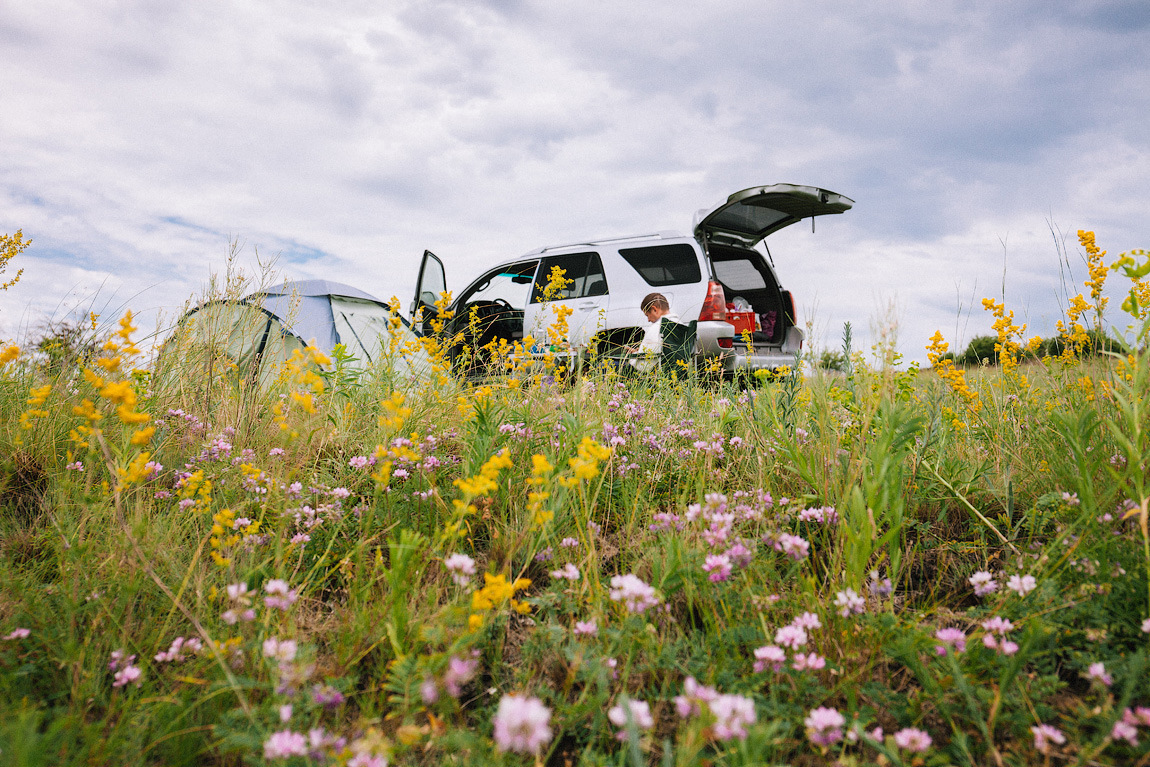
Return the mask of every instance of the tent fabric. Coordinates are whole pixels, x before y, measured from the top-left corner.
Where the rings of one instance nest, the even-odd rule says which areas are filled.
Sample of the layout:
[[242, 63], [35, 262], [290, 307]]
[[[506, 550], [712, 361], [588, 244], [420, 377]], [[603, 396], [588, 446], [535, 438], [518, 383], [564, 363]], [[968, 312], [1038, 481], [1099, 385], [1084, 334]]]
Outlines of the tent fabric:
[[259, 294], [270, 296], [277, 295], [289, 296], [296, 295], [306, 297], [324, 297], [333, 295], [370, 300], [379, 303], [378, 299], [354, 286], [322, 279], [314, 279], [310, 280], [286, 281], [280, 289], [270, 288], [260, 291]]
[[330, 357], [336, 345], [341, 343], [354, 360], [348, 365], [361, 369], [381, 363], [387, 365], [393, 373], [406, 377], [421, 375], [430, 368], [428, 359], [406, 319], [402, 318], [396, 332], [398, 344], [392, 344], [391, 313], [387, 305], [358, 288], [327, 280], [286, 281], [279, 289], [262, 290], [238, 300], [209, 302], [188, 312], [181, 319], [167, 346], [177, 339], [179, 347], [189, 346], [176, 353], [186, 359], [203, 356], [210, 362], [219, 358], [258, 382], [262, 388], [274, 380], [281, 363], [290, 357], [294, 350], [310, 344]]
[[[244, 298], [245, 303], [258, 305], [280, 320], [286, 330], [307, 344], [311, 344], [329, 356], [335, 346], [342, 343], [350, 354], [369, 364], [380, 356], [387, 333], [387, 319], [391, 316], [386, 304], [360, 289], [353, 286], [328, 280], [286, 281], [282, 286], [259, 291]], [[407, 321], [403, 319], [404, 331], [410, 332]]]
[[288, 330], [328, 354], [341, 339], [335, 328], [330, 296], [310, 296], [286, 294], [255, 294], [244, 299], [246, 303], [260, 305], [267, 311], [280, 319]]

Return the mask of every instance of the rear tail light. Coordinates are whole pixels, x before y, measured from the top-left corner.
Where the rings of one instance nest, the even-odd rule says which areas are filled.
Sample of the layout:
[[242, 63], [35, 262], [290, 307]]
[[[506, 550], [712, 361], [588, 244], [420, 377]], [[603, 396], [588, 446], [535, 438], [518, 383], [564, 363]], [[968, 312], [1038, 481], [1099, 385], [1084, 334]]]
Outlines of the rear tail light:
[[711, 280], [708, 284], [707, 294], [698, 319], [700, 321], [726, 321], [727, 315], [726, 301], [722, 285], [716, 281]]
[[785, 311], [788, 319], [791, 325], [796, 325], [796, 318], [793, 297], [790, 291], [781, 291]]
[[722, 337], [717, 339], [718, 347], [725, 349], [733, 349], [733, 338], [724, 338]]

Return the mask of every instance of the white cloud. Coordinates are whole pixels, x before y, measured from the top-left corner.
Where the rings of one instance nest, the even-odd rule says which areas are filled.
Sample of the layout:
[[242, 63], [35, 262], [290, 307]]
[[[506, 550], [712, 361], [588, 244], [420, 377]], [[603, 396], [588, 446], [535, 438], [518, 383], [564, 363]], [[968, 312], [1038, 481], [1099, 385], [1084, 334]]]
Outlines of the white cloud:
[[[39, 313], [57, 314], [77, 290], [115, 291], [115, 301], [173, 310], [225, 265], [231, 237], [247, 244], [238, 263], [256, 271], [256, 250], [291, 275], [348, 280], [383, 297], [408, 294], [424, 247], [443, 255], [456, 288], [488, 260], [571, 239], [688, 227], [693, 212], [742, 187], [779, 181], [824, 186], [856, 199], [854, 211], [819, 223], [819, 233], [783, 232], [772, 239], [781, 276], [834, 344], [849, 318], [863, 347], [872, 315], [897, 296], [904, 353], [916, 357], [935, 327], [969, 337], [989, 329], [976, 298], [1001, 294], [1003, 241], [1007, 243], [1006, 295], [1040, 332], [1049, 333], [1058, 309], [1059, 264], [1048, 226], [1095, 228], [1112, 253], [1150, 244], [1142, 197], [1150, 176], [1150, 77], [1143, 53], [1150, 34], [1150, 16], [1138, 2], [896, 2], [821, 6], [803, 2], [602, 3], [544, 2], [243, 3], [45, 2], [0, 7], [0, 88], [7, 95], [0, 119], [0, 231], [22, 228], [36, 243], [23, 258], [25, 280], [0, 298], [0, 335], [15, 333]], [[974, 316], [960, 316], [974, 290]]]

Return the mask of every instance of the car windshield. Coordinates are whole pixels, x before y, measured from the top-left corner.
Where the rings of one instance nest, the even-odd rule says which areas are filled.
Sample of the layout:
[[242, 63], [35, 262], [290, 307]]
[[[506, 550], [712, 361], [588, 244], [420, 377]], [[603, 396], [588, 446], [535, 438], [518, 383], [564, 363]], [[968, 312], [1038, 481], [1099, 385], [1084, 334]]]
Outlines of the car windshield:
[[494, 301], [505, 302], [513, 308], [522, 310], [526, 306], [530, 293], [534, 275], [538, 261], [506, 267], [486, 275], [476, 282], [461, 299], [461, 304], [465, 305], [480, 301]]

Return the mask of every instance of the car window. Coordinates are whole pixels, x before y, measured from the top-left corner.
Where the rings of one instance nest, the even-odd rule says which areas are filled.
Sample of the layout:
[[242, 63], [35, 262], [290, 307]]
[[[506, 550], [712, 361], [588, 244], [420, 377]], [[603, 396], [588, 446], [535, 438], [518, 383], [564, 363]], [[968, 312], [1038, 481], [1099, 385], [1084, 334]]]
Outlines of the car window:
[[654, 287], [701, 282], [702, 278], [696, 253], [690, 245], [676, 244], [620, 249], [619, 253], [643, 278], [648, 284]]
[[534, 276], [538, 266], [539, 261], [529, 261], [501, 268], [485, 275], [470, 286], [461, 296], [458, 303], [462, 306], [481, 301], [502, 301], [508, 303], [514, 309], [522, 310], [526, 306]]
[[732, 290], [741, 291], [762, 289], [767, 287], [766, 281], [759, 269], [753, 262], [747, 259], [714, 261], [713, 264], [716, 276], [721, 283]]
[[716, 229], [733, 231], [749, 235], [754, 235], [788, 217], [793, 214], [768, 207], [756, 206], [752, 203], [734, 205], [715, 216], [708, 222], [709, 226]]
[[564, 300], [584, 297], [604, 295], [608, 293], [606, 278], [599, 253], [594, 252], [567, 254], [551, 256], [543, 259], [532, 298], [532, 304], [541, 302], [553, 268], [557, 267], [563, 270], [563, 277], [568, 281], [563, 289], [553, 296], [551, 300]]

